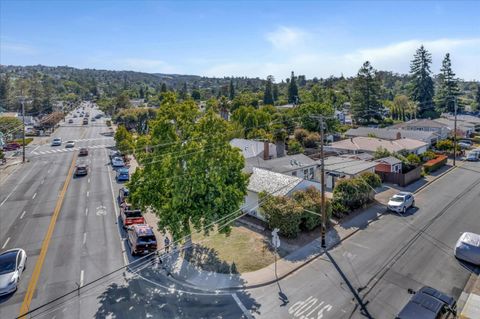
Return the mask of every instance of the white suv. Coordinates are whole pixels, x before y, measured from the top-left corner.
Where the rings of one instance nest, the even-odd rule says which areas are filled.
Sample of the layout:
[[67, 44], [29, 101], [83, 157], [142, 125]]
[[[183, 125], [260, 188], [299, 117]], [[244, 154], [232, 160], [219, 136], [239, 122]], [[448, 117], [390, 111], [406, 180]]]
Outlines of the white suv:
[[61, 146], [62, 142], [62, 139], [60, 138], [54, 138], [51, 143], [51, 146]]
[[408, 208], [416, 206], [415, 205], [415, 199], [413, 194], [408, 192], [401, 192], [391, 197], [387, 205], [388, 210], [393, 211], [399, 213], [405, 214]]

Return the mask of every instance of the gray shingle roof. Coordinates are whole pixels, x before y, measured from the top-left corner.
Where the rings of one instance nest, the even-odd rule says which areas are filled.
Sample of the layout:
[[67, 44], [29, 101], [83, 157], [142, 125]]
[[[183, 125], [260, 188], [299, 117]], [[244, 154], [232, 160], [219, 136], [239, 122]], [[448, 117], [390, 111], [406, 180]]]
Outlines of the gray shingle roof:
[[377, 128], [361, 127], [353, 128], [348, 130], [345, 135], [349, 137], [358, 137], [356, 136], [369, 137], [370, 134], [378, 138], [392, 140], [396, 140], [399, 133], [401, 138], [407, 138], [414, 139], [426, 142], [429, 142], [433, 139], [437, 138], [439, 136], [433, 132], [424, 131], [408, 130], [397, 129]]
[[302, 182], [302, 179], [297, 177], [282, 174], [258, 168], [253, 168], [253, 172], [249, 179], [249, 183], [247, 187], [248, 190], [253, 192], [260, 193], [264, 191], [270, 194], [277, 196], [281, 196], [286, 195], [292, 190], [300, 183]]
[[375, 162], [382, 162], [386, 163], [390, 165], [393, 165], [401, 163], [401, 161], [399, 159], [392, 156], [388, 156], [390, 157], [387, 157], [375, 160]]
[[[236, 138], [230, 141], [230, 145], [234, 147], [241, 148], [242, 154], [246, 159], [258, 156], [263, 153], [264, 149], [264, 142], [252, 140]], [[276, 145], [269, 142], [269, 152], [271, 156], [276, 156]]]
[[438, 122], [434, 120], [426, 119], [416, 119], [406, 122], [397, 124], [390, 127], [391, 128], [419, 128], [424, 127], [437, 128], [448, 127], [445, 124]]
[[283, 173], [309, 166], [316, 165], [316, 161], [303, 154], [298, 154], [294, 155], [289, 155], [282, 157], [269, 160], [264, 160], [260, 158], [246, 158], [246, 171], [251, 171], [251, 168], [255, 167], [262, 168], [279, 173]]
[[[369, 161], [357, 160], [347, 157], [343, 157], [331, 156], [333, 157], [328, 157], [324, 159], [325, 167], [325, 171], [329, 172], [336, 172], [345, 174], [350, 175], [355, 175], [359, 173], [363, 172], [376, 166], [377, 163]], [[321, 160], [316, 161], [320, 166]]]

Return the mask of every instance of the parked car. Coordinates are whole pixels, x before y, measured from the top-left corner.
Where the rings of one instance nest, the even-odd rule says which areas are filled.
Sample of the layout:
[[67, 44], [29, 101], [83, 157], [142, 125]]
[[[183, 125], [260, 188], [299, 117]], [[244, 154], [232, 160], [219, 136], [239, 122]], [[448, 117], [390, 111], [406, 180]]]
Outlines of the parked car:
[[75, 146], [75, 142], [71, 140], [70, 140], [66, 142], [65, 147], [66, 148], [73, 148]]
[[469, 262], [476, 265], [480, 265], [480, 235], [474, 233], [466, 232], [461, 235], [456, 244], [455, 249], [455, 256], [459, 259]]
[[120, 157], [121, 159], [122, 155], [119, 151], [115, 150], [113, 152], [112, 150], [109, 154], [110, 161], [114, 160], [112, 159], [116, 157]]
[[467, 154], [466, 159], [468, 161], [478, 161], [480, 158], [480, 152], [472, 151]]
[[119, 194], [118, 198], [119, 204], [126, 202], [127, 199], [129, 195], [129, 191], [128, 188], [124, 187], [123, 187], [119, 190]]
[[10, 142], [3, 146], [3, 150], [6, 151], [13, 151], [18, 149], [22, 147], [21, 146], [19, 143], [14, 142]]
[[125, 164], [124, 163], [123, 159], [120, 157], [114, 157], [112, 160], [112, 166], [115, 167], [124, 167]]
[[123, 181], [129, 181], [129, 169], [125, 167], [118, 169], [116, 173], [116, 179], [118, 182]]
[[93, 122], [97, 120], [94, 118], [91, 119], [92, 123]]
[[128, 228], [128, 241], [131, 251], [132, 255], [144, 254], [153, 252], [157, 250], [157, 242], [153, 230], [149, 225], [143, 224], [132, 225], [132, 226]]
[[0, 296], [12, 293], [16, 291], [18, 283], [25, 268], [26, 264], [27, 256], [24, 250], [19, 248], [8, 250], [0, 254]]
[[[433, 288], [426, 286], [424, 286], [416, 293], [413, 296], [396, 317], [396, 319], [426, 319], [455, 318], [456, 314], [456, 303], [455, 299]], [[448, 316], [450, 313], [452, 316]]]
[[69, 119], [68, 122], [70, 124], [72, 124], [74, 122], [73, 119]]
[[145, 224], [145, 220], [142, 214], [141, 210], [133, 208], [131, 204], [125, 201], [120, 204], [120, 215], [122, 222], [123, 227], [126, 228], [131, 225], [138, 224]]
[[88, 149], [86, 148], [80, 148], [79, 152], [79, 156], [88, 156], [89, 152], [88, 154]]
[[[76, 113], [75, 115], [74, 113], [73, 118], [77, 118], [78, 117]], [[77, 112], [78, 114], [78, 111]]]
[[84, 176], [88, 175], [88, 166], [84, 164], [77, 164], [75, 170], [75, 177]]
[[387, 205], [388, 210], [396, 212], [405, 214], [408, 208], [416, 206], [415, 205], [415, 199], [413, 194], [408, 192], [401, 192], [391, 197]]
[[88, 125], [88, 119], [86, 118], [84, 118], [82, 124], [83, 125]]
[[470, 149], [472, 146], [472, 144], [467, 143], [463, 142], [459, 142], [458, 145], [461, 149]]

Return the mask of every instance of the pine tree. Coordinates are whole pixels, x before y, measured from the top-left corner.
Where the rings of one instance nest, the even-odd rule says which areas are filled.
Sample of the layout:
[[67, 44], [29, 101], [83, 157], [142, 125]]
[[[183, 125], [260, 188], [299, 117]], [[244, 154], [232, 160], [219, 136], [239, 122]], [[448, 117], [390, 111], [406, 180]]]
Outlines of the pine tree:
[[145, 95], [144, 92], [143, 86], [140, 86], [139, 93], [139, 98], [143, 99]]
[[229, 91], [229, 99], [232, 100], [234, 99], [235, 95], [235, 91], [233, 83], [233, 79], [230, 80]]
[[167, 87], [165, 83], [162, 83], [161, 86], [160, 92], [162, 93], [166, 93], [168, 91]]
[[375, 119], [378, 123], [382, 118], [381, 111], [382, 105], [380, 101], [381, 91], [380, 81], [376, 74], [376, 70], [371, 65], [369, 61], [366, 61], [360, 69], [354, 81], [353, 88], [354, 89], [352, 101], [352, 111], [354, 119], [358, 123], [372, 123]]
[[180, 91], [179, 95], [180, 99], [184, 100], [187, 99], [188, 95], [187, 83], [185, 81]]
[[267, 78], [267, 80], [265, 88], [263, 101], [264, 105], [274, 105], [273, 88], [273, 76], [269, 75]]
[[298, 89], [295, 76], [293, 71], [292, 70], [291, 77], [291, 78], [288, 85], [288, 103], [291, 103], [296, 104], [298, 100]]
[[413, 101], [417, 103], [419, 111], [419, 117], [430, 117], [435, 116], [433, 99], [434, 95], [434, 84], [431, 75], [430, 65], [432, 61], [431, 59], [431, 55], [422, 45], [416, 52], [410, 66], [411, 79], [410, 86], [410, 94]]
[[455, 100], [460, 94], [458, 86], [458, 81], [455, 77], [455, 73], [453, 73], [451, 66], [451, 62], [449, 53], [447, 53], [442, 63], [441, 73], [439, 76], [439, 86], [437, 91], [436, 100], [436, 106], [440, 112], [454, 112], [455, 106]]
[[273, 86], [273, 98], [274, 102], [278, 101], [279, 95], [278, 85], [274, 83]]

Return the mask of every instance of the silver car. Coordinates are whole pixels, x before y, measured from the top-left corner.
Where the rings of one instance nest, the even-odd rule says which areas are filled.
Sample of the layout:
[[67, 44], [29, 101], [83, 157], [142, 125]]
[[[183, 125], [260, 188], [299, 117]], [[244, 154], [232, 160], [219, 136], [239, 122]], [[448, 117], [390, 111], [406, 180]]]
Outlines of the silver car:
[[470, 232], [466, 232], [461, 235], [456, 244], [454, 252], [456, 257], [476, 265], [480, 265], [480, 235]]
[[388, 210], [396, 212], [405, 214], [408, 208], [416, 206], [415, 205], [415, 199], [413, 194], [409, 192], [401, 192], [391, 197], [387, 205]]
[[22, 249], [17, 248], [15, 249], [8, 250], [0, 254], [0, 296], [12, 293], [16, 291], [18, 283], [23, 272], [25, 268], [27, 257], [26, 252]]

